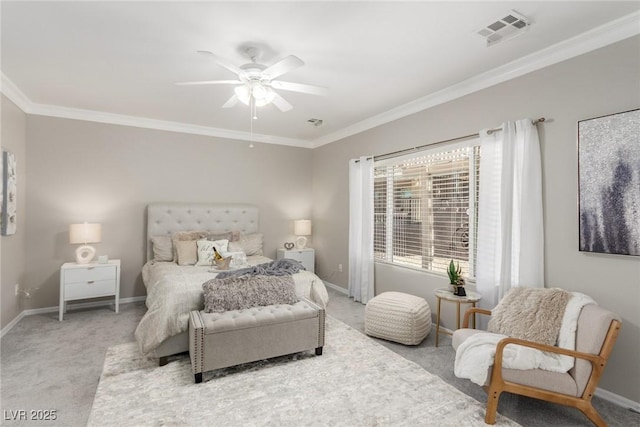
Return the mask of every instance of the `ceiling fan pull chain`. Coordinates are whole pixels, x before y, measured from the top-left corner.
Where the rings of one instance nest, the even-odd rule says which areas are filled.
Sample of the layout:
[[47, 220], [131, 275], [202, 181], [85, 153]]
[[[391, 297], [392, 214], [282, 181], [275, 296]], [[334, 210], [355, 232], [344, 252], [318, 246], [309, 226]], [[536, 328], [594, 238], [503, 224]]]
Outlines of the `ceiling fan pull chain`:
[[250, 121], [250, 126], [251, 140], [253, 140], [253, 114], [251, 106], [250, 107], [250, 115], [249, 113]]

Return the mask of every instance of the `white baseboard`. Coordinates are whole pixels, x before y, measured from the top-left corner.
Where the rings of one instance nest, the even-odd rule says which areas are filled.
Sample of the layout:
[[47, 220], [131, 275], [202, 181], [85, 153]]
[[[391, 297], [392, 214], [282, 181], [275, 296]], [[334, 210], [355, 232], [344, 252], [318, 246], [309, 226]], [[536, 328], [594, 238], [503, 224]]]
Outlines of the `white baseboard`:
[[[28, 309], [24, 310], [19, 314], [9, 323], [4, 327], [0, 333], [0, 337], [2, 337], [12, 329], [20, 320], [26, 316], [56, 312], [59, 312], [59, 306], [52, 306], [50, 307], [32, 309]], [[111, 305], [115, 304], [113, 300], [105, 300], [101, 301], [81, 303], [67, 304], [67, 309], [88, 308]], [[120, 298], [119, 303], [122, 304], [144, 301], [147, 296], [141, 296], [137, 297]]]
[[338, 285], [336, 285], [325, 280], [323, 280], [324, 284], [328, 287], [341, 293], [345, 295], [348, 295], [348, 290], [345, 288]]
[[640, 413], [640, 403], [636, 402], [624, 397], [603, 389], [597, 388], [594, 395], [624, 408], [627, 408], [637, 413]]
[[0, 338], [2, 337], [12, 329], [25, 315], [25, 311], [22, 311], [10, 322], [3, 328], [2, 329], [0, 333]]

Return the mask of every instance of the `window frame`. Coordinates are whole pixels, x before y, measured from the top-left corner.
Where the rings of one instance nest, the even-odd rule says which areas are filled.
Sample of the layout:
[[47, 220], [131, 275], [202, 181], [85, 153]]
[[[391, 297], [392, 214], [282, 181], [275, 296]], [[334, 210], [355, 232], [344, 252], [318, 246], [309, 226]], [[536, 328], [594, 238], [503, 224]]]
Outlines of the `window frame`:
[[[431, 148], [427, 147], [404, 155], [380, 159], [374, 162], [374, 169], [387, 167], [386, 176], [393, 176], [390, 171], [404, 162], [427, 156], [433, 156], [450, 152], [455, 150], [472, 148], [469, 158], [468, 208], [470, 213], [468, 224], [469, 244], [468, 260], [469, 266], [464, 276], [467, 282], [475, 283], [475, 271], [477, 264], [477, 238], [479, 178], [479, 167], [480, 137], [473, 137], [467, 140], [440, 145]], [[393, 260], [394, 216], [393, 206], [395, 201], [394, 192], [395, 179], [386, 179], [385, 215], [385, 236], [384, 257], [374, 256], [374, 262], [395, 267], [399, 267], [447, 278], [446, 271], [431, 269], [406, 263], [400, 263]], [[424, 249], [420, 255], [424, 258]], [[375, 178], [373, 183], [375, 195]], [[431, 247], [436, 247], [434, 242]]]

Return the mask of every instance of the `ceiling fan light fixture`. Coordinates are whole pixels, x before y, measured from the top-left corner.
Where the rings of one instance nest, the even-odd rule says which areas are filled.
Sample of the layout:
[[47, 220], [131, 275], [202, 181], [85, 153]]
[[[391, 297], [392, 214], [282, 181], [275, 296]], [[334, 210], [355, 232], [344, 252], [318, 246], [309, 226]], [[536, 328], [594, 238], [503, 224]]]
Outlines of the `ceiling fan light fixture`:
[[284, 90], [322, 96], [327, 96], [327, 89], [322, 87], [290, 82], [274, 80], [285, 74], [304, 65], [303, 61], [294, 55], [290, 55], [268, 66], [258, 63], [257, 60], [260, 56], [260, 51], [253, 46], [244, 50], [252, 62], [238, 67], [209, 51], [197, 51], [201, 54], [208, 56], [216, 63], [237, 75], [237, 80], [214, 80], [176, 83], [182, 85], [207, 85], [230, 84], [234, 85], [234, 95], [223, 104], [221, 108], [233, 108], [239, 101], [250, 107], [255, 115], [255, 107], [261, 107], [271, 103], [279, 110], [283, 112], [290, 111], [294, 107], [280, 95], [277, 90]]
[[239, 100], [246, 105], [249, 105], [251, 95], [249, 87], [246, 86], [248, 85], [240, 85], [235, 87], [234, 91]]
[[267, 89], [260, 83], [255, 83], [252, 88], [252, 96], [257, 100], [255, 101], [266, 99], [267, 95]]
[[255, 82], [250, 84], [245, 84], [237, 86], [234, 91], [239, 100], [246, 105], [250, 105], [253, 97], [253, 102], [256, 107], [262, 107], [272, 102], [276, 95], [272, 88], [265, 86], [260, 82]]

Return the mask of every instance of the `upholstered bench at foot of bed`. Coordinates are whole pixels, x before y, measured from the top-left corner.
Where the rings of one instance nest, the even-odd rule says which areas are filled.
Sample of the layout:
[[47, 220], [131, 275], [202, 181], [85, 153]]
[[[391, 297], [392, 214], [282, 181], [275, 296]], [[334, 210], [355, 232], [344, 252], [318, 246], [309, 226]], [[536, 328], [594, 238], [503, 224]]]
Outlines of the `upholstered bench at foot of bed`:
[[229, 311], [222, 313], [207, 313], [203, 311], [191, 311], [189, 325], [189, 350], [193, 373], [196, 383], [202, 382], [203, 372], [254, 361], [315, 349], [316, 355], [321, 355], [324, 344], [325, 310], [305, 298], [295, 304], [285, 304], [254, 307], [249, 309]]

